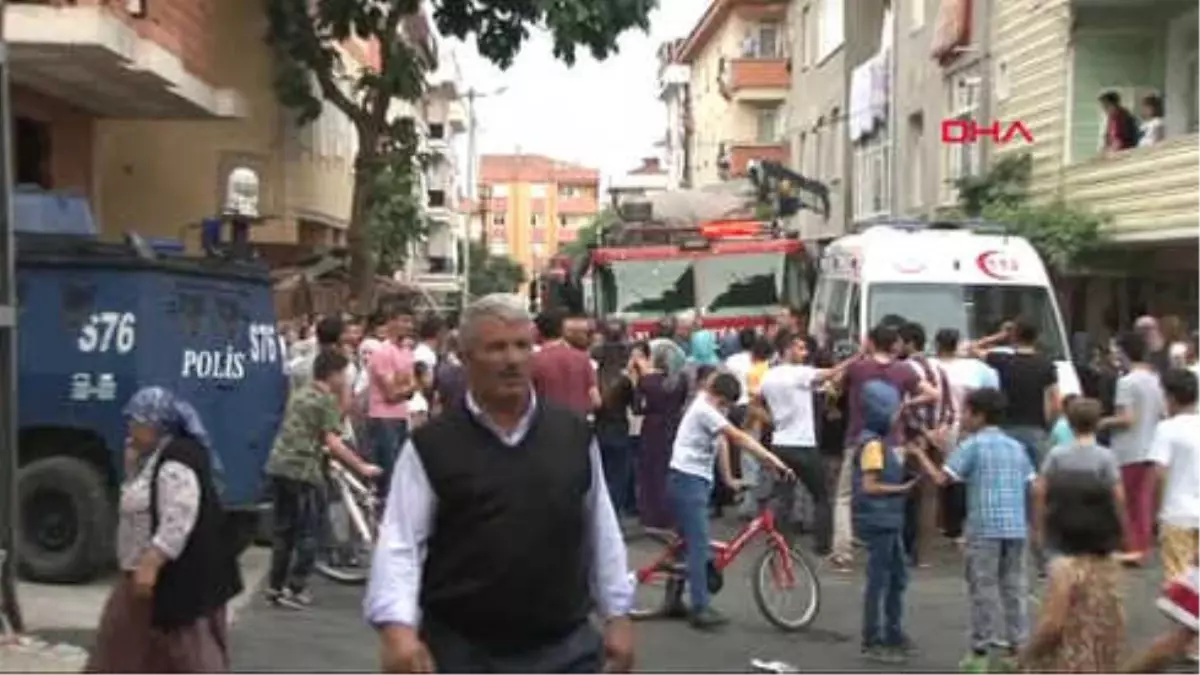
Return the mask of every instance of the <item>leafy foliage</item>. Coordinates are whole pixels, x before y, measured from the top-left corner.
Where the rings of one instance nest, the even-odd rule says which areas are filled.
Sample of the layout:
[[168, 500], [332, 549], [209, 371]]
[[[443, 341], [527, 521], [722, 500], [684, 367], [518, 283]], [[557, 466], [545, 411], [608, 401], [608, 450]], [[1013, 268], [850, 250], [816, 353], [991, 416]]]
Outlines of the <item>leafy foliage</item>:
[[469, 279], [471, 295], [477, 297], [493, 293], [512, 293], [517, 291], [520, 285], [528, 280], [524, 267], [510, 257], [490, 254], [481, 242], [471, 242]]
[[1032, 160], [1026, 153], [1001, 157], [985, 175], [962, 178], [958, 181], [959, 207], [965, 216], [1006, 225], [1014, 235], [1026, 238], [1049, 266], [1060, 271], [1071, 268], [1096, 251], [1104, 241], [1104, 228], [1108, 221], [1106, 216], [1090, 212], [1057, 198], [1047, 203], [1032, 202], [1028, 193]]
[[[425, 74], [437, 66], [425, 19], [419, 13], [423, 0], [266, 0], [268, 31], [266, 40], [276, 54], [274, 86], [279, 101], [294, 111], [298, 123], [307, 124], [321, 116], [326, 101], [349, 117], [358, 135], [354, 191], [348, 236], [353, 295], [360, 309], [370, 305], [372, 269], [393, 264], [409, 249], [401, 244], [423, 237], [422, 218], [412, 216], [412, 206], [392, 193], [418, 184], [410, 173], [417, 171], [416, 143], [411, 120], [390, 114], [393, 100], [419, 101], [425, 91]], [[433, 20], [441, 34], [474, 40], [480, 54], [502, 67], [508, 67], [530, 35], [530, 26], [546, 27], [552, 38], [554, 56], [572, 65], [579, 45], [599, 60], [617, 51], [617, 36], [630, 28], [648, 29], [648, 16], [657, 0], [441, 0], [434, 4]], [[379, 68], [367, 68], [343, 59], [340, 47], [354, 38], [379, 47]], [[372, 246], [385, 241], [389, 251], [373, 261]]]
[[[366, 200], [367, 239], [374, 256], [376, 273], [387, 276], [403, 266], [413, 246], [428, 233], [429, 224], [423, 213], [423, 206], [420, 194], [420, 178], [407, 151], [385, 150], [368, 173], [370, 180], [365, 189]], [[407, 138], [416, 138], [411, 134], [406, 134]], [[388, 143], [395, 143], [396, 139], [389, 139]]]
[[619, 217], [613, 209], [607, 207], [594, 216], [590, 222], [579, 229], [574, 240], [560, 247], [560, 252], [567, 255], [574, 256], [582, 254], [586, 252], [589, 244], [602, 241], [603, 235], [620, 221]]

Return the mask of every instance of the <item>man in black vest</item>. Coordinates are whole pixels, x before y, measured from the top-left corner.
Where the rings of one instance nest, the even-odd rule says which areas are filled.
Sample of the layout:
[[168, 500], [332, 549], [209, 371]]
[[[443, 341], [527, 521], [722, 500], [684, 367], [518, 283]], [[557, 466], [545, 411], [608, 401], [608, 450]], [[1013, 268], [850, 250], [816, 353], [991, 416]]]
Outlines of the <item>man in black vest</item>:
[[[495, 293], [466, 308], [460, 325], [460, 349], [467, 380], [467, 396], [413, 434], [397, 461], [364, 605], [367, 620], [380, 632], [384, 672], [627, 672], [632, 668], [633, 636], [628, 613], [634, 599], [624, 543], [609, 497], [596, 444], [585, 418], [535, 397], [531, 383], [532, 321], [519, 297]], [[589, 620], [594, 609], [604, 623], [603, 636]]]

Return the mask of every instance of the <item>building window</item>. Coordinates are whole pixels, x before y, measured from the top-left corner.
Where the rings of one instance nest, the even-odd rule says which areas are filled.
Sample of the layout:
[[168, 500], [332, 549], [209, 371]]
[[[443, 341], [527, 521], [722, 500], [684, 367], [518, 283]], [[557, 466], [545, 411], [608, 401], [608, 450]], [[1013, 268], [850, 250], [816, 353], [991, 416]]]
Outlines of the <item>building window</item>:
[[746, 36], [743, 42], [741, 56], [745, 58], [766, 59], [778, 58], [781, 54], [781, 43], [780, 38], [781, 28], [778, 23], [769, 22], [753, 25], [747, 28]]
[[854, 153], [855, 190], [854, 217], [855, 221], [862, 221], [888, 213], [890, 201], [890, 134], [877, 134], [856, 146]]
[[50, 189], [54, 187], [50, 172], [51, 144], [51, 129], [47, 123], [24, 117], [17, 117], [15, 125], [15, 184], [20, 185], [34, 185], [43, 189]]
[[508, 246], [506, 242], [493, 241], [488, 243], [488, 248], [491, 255], [500, 256], [507, 256], [509, 251]]
[[[956, 182], [965, 177], [976, 175], [981, 171], [981, 146], [976, 142], [945, 145], [945, 178], [942, 195], [942, 203], [947, 204], [955, 202], [958, 196]], [[950, 118], [963, 120], [971, 124], [978, 122], [979, 108], [980, 78], [971, 74], [965, 74], [957, 77], [950, 93]]]
[[801, 65], [806, 68], [810, 66], [813, 60], [813, 45], [810, 7], [806, 6], [801, 11], [799, 28], [800, 44], [799, 43]]
[[844, 0], [820, 0], [819, 15], [818, 46], [817, 61], [822, 61], [841, 47], [844, 41]]
[[492, 197], [497, 198], [507, 198], [508, 194], [508, 187], [506, 184], [492, 185], [491, 192]]
[[779, 120], [780, 118], [778, 105], [769, 107], [761, 107], [756, 110], [756, 141], [761, 144], [768, 144], [777, 142], [779, 138]]
[[536, 199], [545, 199], [547, 195], [547, 184], [535, 183], [530, 186], [530, 197]]
[[923, 188], [924, 176], [924, 123], [923, 116], [919, 113], [911, 114], [908, 121], [909, 155], [908, 165], [909, 169], [909, 196], [910, 206], [916, 208], [923, 206], [924, 202]]
[[506, 219], [505, 214], [495, 214], [492, 219], [492, 223], [494, 226], [498, 226], [502, 227], [506, 225]]
[[559, 185], [557, 190], [559, 199], [565, 199], [578, 198], [583, 196], [583, 191], [579, 186], [569, 185]]
[[807, 154], [807, 134], [802, 132], [798, 135], [797, 144], [797, 152], [796, 165], [799, 169], [800, 173], [805, 174], [809, 173], [809, 164]]
[[925, 6], [927, 0], [908, 0], [909, 4], [910, 30], [914, 31], [919, 29], [924, 26], [926, 17]]
[[558, 215], [558, 223], [560, 228], [569, 228], [569, 221], [567, 216], [563, 215]]
[[537, 214], [531, 214], [529, 221], [531, 227], [536, 228], [541, 227], [541, 217]]
[[445, 139], [445, 125], [441, 123], [430, 123], [428, 126], [428, 137], [433, 140], [441, 140]]

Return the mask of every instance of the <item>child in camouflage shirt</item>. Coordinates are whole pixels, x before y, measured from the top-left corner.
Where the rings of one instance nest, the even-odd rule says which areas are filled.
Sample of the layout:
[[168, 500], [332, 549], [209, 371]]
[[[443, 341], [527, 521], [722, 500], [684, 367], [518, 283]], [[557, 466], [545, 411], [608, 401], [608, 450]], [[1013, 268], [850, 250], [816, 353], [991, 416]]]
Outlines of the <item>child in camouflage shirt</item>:
[[367, 463], [345, 444], [341, 437], [343, 426], [339, 395], [348, 384], [345, 380], [347, 357], [335, 350], [322, 350], [313, 361], [312, 380], [294, 392], [289, 399], [282, 424], [266, 466], [266, 473], [271, 480], [274, 526], [273, 548], [267, 598], [273, 605], [299, 609], [312, 603], [307, 591], [307, 582], [315, 560], [323, 505], [322, 492], [325, 479], [324, 464], [327, 450], [349, 468], [366, 477], [375, 477], [381, 473], [379, 467]]

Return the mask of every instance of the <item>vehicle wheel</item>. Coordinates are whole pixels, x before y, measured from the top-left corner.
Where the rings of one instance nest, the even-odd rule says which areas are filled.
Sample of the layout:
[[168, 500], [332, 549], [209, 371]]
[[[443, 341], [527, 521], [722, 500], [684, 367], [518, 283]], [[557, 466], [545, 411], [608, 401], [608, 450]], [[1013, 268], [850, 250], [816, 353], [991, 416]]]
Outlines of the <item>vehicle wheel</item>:
[[[687, 610], [683, 603], [686, 575], [683, 563], [673, 556], [658, 566], [653, 580], [643, 583], [637, 583], [638, 572], [632, 573], [635, 585], [634, 605], [630, 612], [630, 617], [635, 620], [646, 620], [658, 618], [672, 618], [684, 616]], [[662, 559], [667, 550], [675, 544], [675, 536], [657, 532], [647, 532], [645, 537], [648, 542], [644, 547], [639, 541], [639, 558], [644, 559], [647, 566], [658, 560]], [[641, 554], [641, 549], [645, 549], [648, 554]]]
[[29, 580], [56, 583], [79, 583], [92, 580], [112, 558], [115, 548], [115, 509], [110, 500], [107, 480], [98, 468], [75, 457], [57, 456], [31, 462], [20, 469], [18, 475], [19, 532], [18, 562], [21, 573]]
[[[753, 584], [753, 596], [758, 609], [770, 623], [785, 631], [796, 631], [806, 628], [816, 617], [820, 608], [820, 581], [815, 571], [816, 567], [806, 554], [796, 547], [780, 548], [768, 546], [756, 563]], [[790, 612], [769, 602], [788, 595], [799, 601], [795, 611]], [[782, 555], [785, 551], [791, 561], [791, 585], [785, 586], [787, 578]]]
[[[327, 501], [321, 523], [323, 530], [318, 536], [318, 555], [314, 567], [318, 574], [338, 583], [350, 585], [362, 585], [368, 579], [374, 542], [364, 540], [352, 522], [349, 512], [337, 498]], [[374, 527], [373, 506], [359, 503], [360, 508]]]

